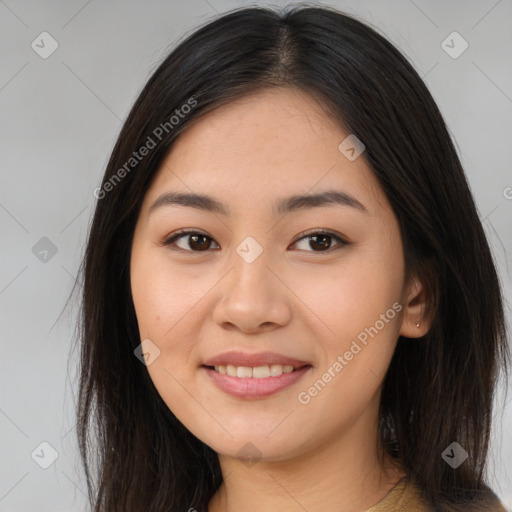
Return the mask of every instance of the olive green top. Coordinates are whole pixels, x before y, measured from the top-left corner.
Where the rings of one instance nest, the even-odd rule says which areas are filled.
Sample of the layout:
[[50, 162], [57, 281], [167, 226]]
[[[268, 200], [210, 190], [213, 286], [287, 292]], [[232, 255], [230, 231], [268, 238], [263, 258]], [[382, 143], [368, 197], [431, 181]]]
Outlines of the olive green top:
[[[384, 498], [364, 512], [432, 512], [432, 509], [426, 503], [420, 490], [416, 487], [411, 485], [407, 486], [407, 478], [405, 475], [391, 490]], [[488, 508], [488, 512], [508, 512], [496, 497], [496, 503]]]

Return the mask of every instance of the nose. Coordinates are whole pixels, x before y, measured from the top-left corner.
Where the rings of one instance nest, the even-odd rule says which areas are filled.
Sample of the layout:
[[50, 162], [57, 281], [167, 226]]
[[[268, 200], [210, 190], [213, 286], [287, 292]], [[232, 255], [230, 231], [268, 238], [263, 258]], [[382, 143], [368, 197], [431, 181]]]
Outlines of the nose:
[[229, 273], [219, 284], [219, 298], [214, 306], [213, 317], [214, 321], [225, 329], [238, 329], [245, 333], [251, 333], [269, 331], [287, 324], [291, 318], [291, 292], [284, 283], [277, 266], [272, 264], [268, 252], [264, 250], [258, 258], [249, 263], [236, 253], [232, 257], [233, 267]]

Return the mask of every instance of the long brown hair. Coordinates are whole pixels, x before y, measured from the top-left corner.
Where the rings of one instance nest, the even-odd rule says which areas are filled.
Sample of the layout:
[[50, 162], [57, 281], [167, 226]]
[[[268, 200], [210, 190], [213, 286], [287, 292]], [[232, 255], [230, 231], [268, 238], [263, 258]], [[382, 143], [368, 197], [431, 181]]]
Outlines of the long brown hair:
[[[483, 504], [491, 494], [484, 481], [493, 399], [500, 367], [508, 377], [508, 354], [502, 298], [495, 265], [461, 164], [443, 119], [428, 89], [407, 59], [379, 33], [353, 17], [328, 8], [295, 6], [279, 12], [263, 8], [242, 8], [220, 16], [186, 37], [165, 59], [148, 80], [125, 121], [105, 171], [82, 265], [83, 290], [80, 327], [80, 355], [77, 432], [93, 512], [161, 512], [195, 510], [203, 512], [222, 481], [217, 454], [180, 424], [159, 395], [145, 367], [133, 354], [140, 340], [130, 289], [129, 268], [131, 243], [141, 203], [156, 171], [180, 132], [214, 108], [262, 88], [284, 86], [300, 88], [317, 98], [346, 131], [355, 135], [367, 146], [363, 155], [381, 185], [399, 221], [408, 275], [417, 274], [428, 289], [432, 327], [420, 342], [410, 343], [400, 337], [383, 386], [380, 414], [380, 438], [390, 454], [400, 459], [412, 482], [418, 485], [436, 511], [467, 510], [470, 504]], [[466, 450], [469, 459], [455, 469], [444, 461], [441, 454], [454, 440]], [[150, 149], [143, 158], [131, 160], [142, 145]]]

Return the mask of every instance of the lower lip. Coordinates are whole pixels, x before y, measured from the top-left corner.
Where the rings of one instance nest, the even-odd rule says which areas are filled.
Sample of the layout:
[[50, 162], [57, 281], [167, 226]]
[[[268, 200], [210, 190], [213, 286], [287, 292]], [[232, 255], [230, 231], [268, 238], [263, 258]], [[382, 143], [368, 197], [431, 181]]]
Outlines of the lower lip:
[[233, 396], [248, 399], [264, 398], [290, 386], [299, 380], [312, 368], [308, 365], [289, 373], [284, 373], [278, 377], [256, 378], [241, 378], [228, 376], [227, 374], [222, 374], [212, 369], [203, 366], [202, 368], [212, 380], [217, 387], [224, 392]]

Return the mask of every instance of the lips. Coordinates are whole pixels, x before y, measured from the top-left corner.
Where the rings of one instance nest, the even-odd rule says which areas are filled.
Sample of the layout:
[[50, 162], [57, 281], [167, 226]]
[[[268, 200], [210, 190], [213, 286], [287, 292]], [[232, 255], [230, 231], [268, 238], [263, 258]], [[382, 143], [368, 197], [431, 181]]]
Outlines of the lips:
[[[312, 365], [302, 360], [271, 352], [262, 352], [254, 354], [238, 351], [230, 351], [206, 360], [201, 369], [211, 382], [223, 392], [238, 398], [249, 399], [263, 399], [293, 385], [312, 369]], [[268, 369], [269, 375], [259, 373], [258, 378], [253, 374], [248, 375], [255, 371], [261, 372]], [[241, 374], [234, 377], [233, 369]]]
[[208, 367], [202, 367], [201, 369], [210, 382], [223, 392], [232, 396], [248, 400], [254, 400], [266, 398], [293, 385], [301, 379], [313, 368], [309, 365], [306, 365], [289, 373], [284, 373], [276, 377], [258, 378], [244, 378], [234, 377], [220, 373]]
[[229, 351], [204, 361], [203, 366], [210, 367], [231, 365], [238, 367], [256, 367], [276, 364], [284, 366], [292, 366], [296, 369], [310, 364], [304, 361], [272, 352], [263, 352], [251, 354], [249, 353], [238, 351]]

